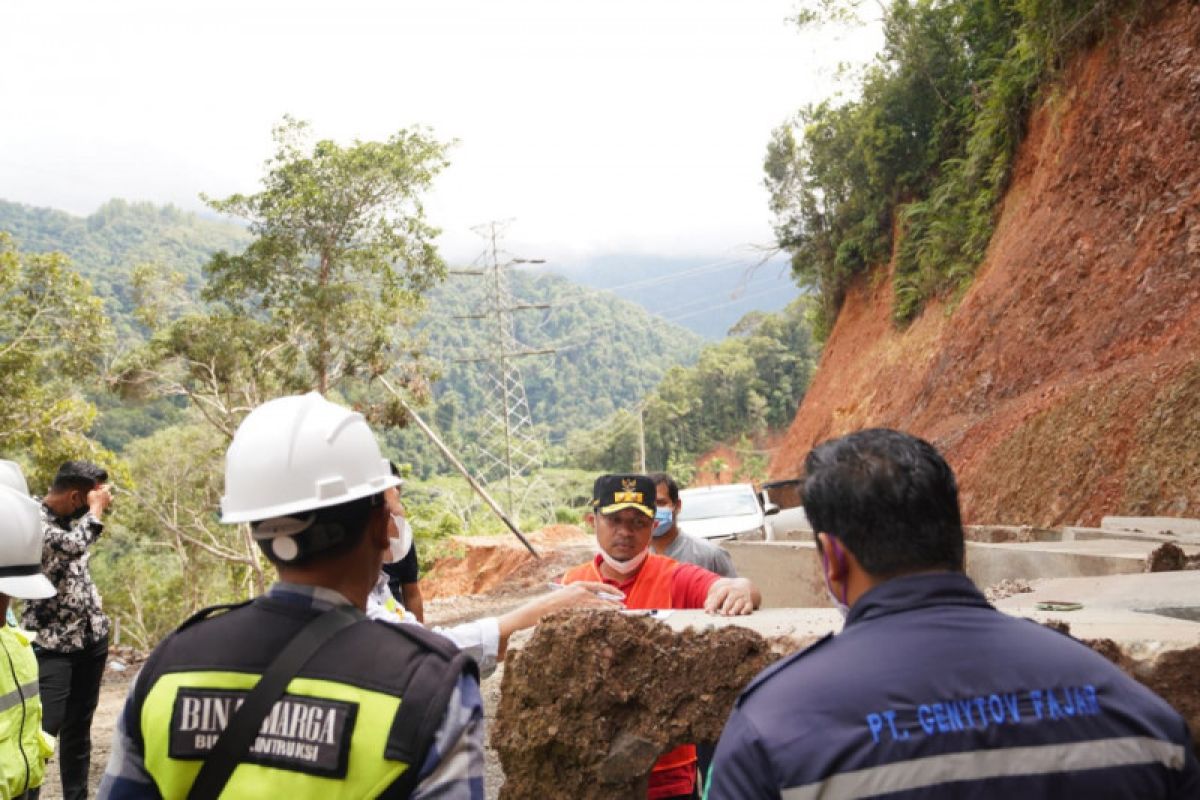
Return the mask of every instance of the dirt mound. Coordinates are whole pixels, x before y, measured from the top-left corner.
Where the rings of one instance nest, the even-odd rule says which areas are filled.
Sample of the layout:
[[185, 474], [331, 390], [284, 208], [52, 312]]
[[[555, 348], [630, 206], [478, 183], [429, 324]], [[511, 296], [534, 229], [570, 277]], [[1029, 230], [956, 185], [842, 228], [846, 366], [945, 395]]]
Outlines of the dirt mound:
[[1167, 542], [1155, 549], [1147, 557], [1146, 572], [1154, 572], [1177, 571], [1185, 569], [1187, 565], [1187, 558], [1183, 550], [1175, 544]]
[[898, 332], [891, 323], [892, 286], [889, 274], [871, 275], [851, 287], [805, 401], [770, 469], [773, 478], [795, 477], [809, 448], [823, 439], [875, 424], [906, 429], [936, 443], [957, 471], [966, 522], [1097, 525], [1103, 515], [1200, 515], [1200, 302], [1200, 45], [1200, 5], [1179, 0], [1147, 12], [1132, 30], [1116, 29], [1100, 46], [1079, 58], [1031, 118], [985, 263], [957, 308], [934, 302], [909, 328]]
[[504, 767], [505, 783], [500, 798], [568, 797], [580, 800], [644, 798], [648, 774], [659, 755], [682, 743], [716, 741], [740, 691], [761, 669], [798, 645], [794, 641], [772, 643], [752, 631], [735, 627], [678, 633], [651, 618], [599, 611], [577, 611], [555, 614], [542, 622], [522, 651], [511, 654], [505, 665], [500, 709], [490, 737]]
[[1200, 647], [1164, 653], [1151, 660], [1141, 661], [1133, 659], [1111, 640], [1083, 640], [1088, 645], [1164, 699], [1183, 716], [1193, 734], [1193, 747], [1200, 756], [1200, 739], [1196, 739], [1195, 732], [1200, 730]]
[[507, 591], [522, 591], [534, 585], [557, 578], [569, 567], [586, 560], [593, 538], [574, 525], [553, 525], [526, 536], [542, 556], [540, 562], [513, 536], [454, 537], [455, 543], [462, 547], [465, 555], [440, 559], [432, 565], [421, 580], [422, 595], [428, 599], [491, 592], [501, 588]]

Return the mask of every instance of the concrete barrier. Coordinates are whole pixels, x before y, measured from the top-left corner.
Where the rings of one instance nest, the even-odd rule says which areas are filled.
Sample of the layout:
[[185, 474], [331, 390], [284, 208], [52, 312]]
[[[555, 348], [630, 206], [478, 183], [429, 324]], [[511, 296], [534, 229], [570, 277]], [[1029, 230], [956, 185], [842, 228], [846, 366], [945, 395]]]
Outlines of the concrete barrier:
[[[1007, 579], [1034, 580], [1054, 578], [1119, 575], [1143, 572], [1148, 555], [1159, 542], [1129, 539], [1096, 539], [1064, 542], [1033, 542], [1016, 544], [966, 543], [966, 571], [979, 587], [986, 588]], [[807, 541], [729, 541], [721, 543], [730, 553], [739, 574], [754, 581], [762, 593], [765, 608], [830, 607], [816, 548], [810, 537]], [[1200, 548], [1185, 545], [1184, 551], [1190, 555], [1200, 552]]]
[[827, 608], [832, 606], [827, 594], [814, 542], [810, 533], [807, 541], [727, 541], [720, 543], [730, 554], [739, 575], [750, 578], [763, 593], [763, 608], [787, 608], [806, 607]]
[[1110, 516], [1102, 518], [1101, 527], [1110, 530], [1117, 530], [1147, 533], [1170, 534], [1183, 537], [1200, 538], [1200, 519], [1165, 517], [1124, 517]]
[[1092, 541], [1062, 542], [1042, 542], [1018, 544], [994, 544], [968, 541], [966, 555], [966, 572], [979, 587], [985, 588], [1006, 579], [1034, 580], [1048, 578], [1118, 575], [1144, 572], [1146, 558], [1156, 545], [1148, 542], [1099, 539]]

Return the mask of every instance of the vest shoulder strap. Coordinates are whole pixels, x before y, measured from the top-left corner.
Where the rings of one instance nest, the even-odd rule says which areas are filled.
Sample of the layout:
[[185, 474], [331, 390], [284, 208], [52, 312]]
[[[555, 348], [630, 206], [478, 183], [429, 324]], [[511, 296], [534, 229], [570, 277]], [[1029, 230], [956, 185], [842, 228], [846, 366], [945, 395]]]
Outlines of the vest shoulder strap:
[[366, 621], [364, 616], [359, 610], [338, 606], [323, 612], [301, 628], [271, 663], [222, 731], [200, 770], [188, 794], [189, 800], [217, 800], [241, 758], [245, 755], [271, 708], [284, 693], [291, 680], [315, 653], [346, 627]]
[[176, 632], [183, 630], [195, 624], [210, 618], [229, 611], [237, 609], [250, 604], [252, 600], [247, 600], [239, 603], [220, 604], [207, 607], [202, 609], [194, 614], [183, 622], [176, 628]]

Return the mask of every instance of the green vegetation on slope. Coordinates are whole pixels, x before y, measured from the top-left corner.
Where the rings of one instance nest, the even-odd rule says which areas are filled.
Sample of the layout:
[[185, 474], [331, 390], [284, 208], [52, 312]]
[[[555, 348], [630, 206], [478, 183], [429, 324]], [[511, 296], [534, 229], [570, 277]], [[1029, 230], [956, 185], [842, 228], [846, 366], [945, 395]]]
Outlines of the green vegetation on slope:
[[171, 206], [112, 199], [88, 217], [77, 217], [61, 211], [0, 200], [0, 230], [9, 232], [21, 250], [32, 253], [60, 252], [68, 257], [76, 270], [90, 281], [97, 294], [105, 299], [108, 312], [121, 329], [134, 309], [132, 272], [140, 263], [165, 265], [184, 275], [187, 287], [194, 292], [203, 282], [203, 267], [215, 252], [221, 250], [240, 251], [251, 239], [246, 229], [226, 222], [206, 219]]
[[[564, 463], [560, 445], [571, 431], [587, 428], [618, 409], [630, 407], [655, 386], [670, 367], [694, 362], [702, 343], [700, 337], [675, 324], [662, 321], [632, 303], [548, 273], [512, 272], [511, 289], [520, 302], [552, 304], [552, 309], [515, 314], [517, 338], [534, 349], [557, 347], [558, 354], [519, 361], [534, 422], [550, 446], [545, 456], [552, 463]], [[143, 336], [144, 327], [134, 318], [139, 297], [133, 282], [140, 269], [152, 265], [182, 276], [182, 292], [172, 300], [199, 309], [204, 267], [217, 249], [238, 253], [250, 242], [250, 232], [237, 225], [207, 219], [169, 207], [112, 200], [88, 218], [76, 217], [59, 211], [0, 201], [0, 230], [9, 230], [23, 252], [67, 252], [74, 269], [88, 278], [97, 293], [106, 298], [107, 311], [119, 333], [119, 349], [126, 349]], [[434, 404], [423, 412], [459, 446], [471, 440], [487, 400], [487, 364], [455, 361], [492, 353], [494, 337], [487, 322], [453, 319], [484, 307], [488, 288], [480, 279], [452, 278], [427, 293], [419, 327], [429, 356], [441, 361], [440, 378], [433, 386]], [[182, 421], [183, 399], [157, 399], [133, 404], [93, 390], [90, 397], [100, 410], [91, 435], [106, 447], [118, 453], [137, 438]], [[423, 477], [446, 471], [449, 467], [418, 431], [389, 431], [390, 450]], [[171, 292], [159, 288], [149, 298], [163, 303]]]
[[[1069, 56], [1104, 33], [1118, 8], [1139, 7], [1138, 0], [894, 0], [884, 13], [885, 48], [863, 77], [860, 100], [839, 105], [827, 101], [801, 110], [795, 122], [774, 131], [764, 164], [779, 245], [791, 252], [794, 275], [801, 284], [815, 288], [820, 298], [817, 334], [825, 337], [852, 276], [890, 259], [895, 230], [901, 234], [896, 255], [894, 317], [899, 324], [913, 319], [931, 296], [965, 289], [981, 262], [992, 233], [996, 208], [1010, 176], [1013, 157], [1038, 94]], [[855, 6], [838, 0], [823, 0], [821, 11], [801, 13], [801, 25], [844, 18]]]
[[[569, 465], [570, 459], [561, 446], [574, 431], [589, 430], [619, 410], [633, 408], [675, 366], [692, 363], [700, 351], [700, 336], [650, 315], [634, 303], [543, 273], [513, 272], [510, 277], [511, 290], [518, 303], [551, 305], [549, 309], [524, 311], [513, 315], [516, 338], [529, 349], [555, 349], [553, 354], [517, 359], [537, 437], [544, 442], [543, 461], [551, 465]], [[489, 288], [482, 280], [459, 277], [432, 291], [422, 330], [428, 339], [430, 354], [441, 362], [442, 378], [434, 386], [434, 407], [427, 415], [452, 446], [467, 454], [483, 429], [487, 404], [494, 395], [489, 364], [462, 360], [493, 357], [495, 346], [494, 324], [487, 320], [456, 320], [453, 316], [474, 314], [486, 305]], [[418, 430], [389, 431], [388, 445], [422, 477], [445, 470], [444, 462]]]
[[[717, 444], [756, 437], [789, 425], [809, 384], [817, 357], [807, 322], [810, 300], [801, 297], [776, 314], [751, 313], [735, 326], [729, 338], [705, 347], [694, 367], [673, 366], [642, 405], [647, 469], [667, 469], [686, 483], [691, 473], [689, 463]], [[639, 424], [636, 408], [617, 411], [598, 426], [570, 437], [567, 447], [571, 463], [582, 468], [598, 470], [635, 469], [640, 459]]]

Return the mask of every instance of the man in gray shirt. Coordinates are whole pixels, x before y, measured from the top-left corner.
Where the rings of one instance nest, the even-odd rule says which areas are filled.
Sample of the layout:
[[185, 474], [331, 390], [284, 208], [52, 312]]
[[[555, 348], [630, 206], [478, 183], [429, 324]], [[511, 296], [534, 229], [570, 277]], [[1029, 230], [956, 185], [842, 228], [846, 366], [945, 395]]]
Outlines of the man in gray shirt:
[[678, 484], [669, 474], [659, 472], [650, 475], [656, 486], [656, 515], [651, 544], [652, 551], [681, 562], [694, 564], [724, 577], [737, 577], [730, 555], [723, 549], [705, 540], [691, 536], [681, 531], [676, 523], [681, 507], [681, 502]]

